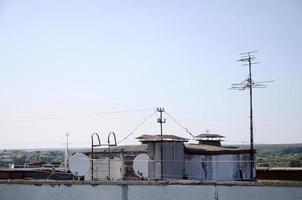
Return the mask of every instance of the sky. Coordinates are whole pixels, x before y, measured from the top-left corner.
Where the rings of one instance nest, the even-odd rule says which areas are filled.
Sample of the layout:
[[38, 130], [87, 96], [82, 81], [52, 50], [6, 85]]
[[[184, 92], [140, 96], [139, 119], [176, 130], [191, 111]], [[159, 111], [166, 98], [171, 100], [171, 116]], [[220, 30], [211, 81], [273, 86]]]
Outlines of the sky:
[[[158, 113], [154, 112], [155, 108], [162, 107], [179, 123], [194, 135], [207, 131], [226, 136], [225, 143], [247, 144], [249, 140], [249, 91], [236, 91], [228, 89], [232, 83], [241, 82], [248, 77], [248, 68], [236, 60], [240, 59], [240, 53], [257, 50], [256, 58], [260, 63], [252, 67], [254, 81], [274, 80], [267, 89], [254, 89], [255, 143], [302, 143], [302, 136], [302, 69], [301, 65], [302, 51], [302, 2], [298, 0], [278, 1], [263, 0], [245, 1], [234, 0], [226, 1], [204, 0], [200, 1], [190, 0], [114, 0], [110, 1], [58, 0], [28, 1], [0, 0], [0, 149], [64, 147], [68, 132], [71, 147], [90, 147], [90, 137], [93, 132], [99, 133], [102, 143], [106, 143], [108, 133], [114, 130], [119, 141], [135, 130], [122, 144], [130, 144], [137, 143], [136, 137], [143, 134], [159, 134]], [[190, 135], [164, 112], [166, 120], [163, 129], [165, 134], [172, 134], [191, 139]]]

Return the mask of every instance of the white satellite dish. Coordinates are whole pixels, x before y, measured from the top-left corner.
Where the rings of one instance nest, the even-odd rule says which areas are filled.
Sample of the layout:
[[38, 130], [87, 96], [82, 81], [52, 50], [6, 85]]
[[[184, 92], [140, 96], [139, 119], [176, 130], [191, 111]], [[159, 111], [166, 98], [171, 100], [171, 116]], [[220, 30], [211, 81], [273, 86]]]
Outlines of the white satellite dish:
[[136, 175], [143, 178], [148, 178], [148, 166], [149, 156], [146, 154], [141, 154], [137, 155], [134, 159], [133, 164], [133, 169]]
[[82, 176], [86, 175], [90, 167], [89, 157], [82, 153], [75, 153], [69, 160], [69, 165], [70, 171], [71, 171], [73, 175], [78, 176]]

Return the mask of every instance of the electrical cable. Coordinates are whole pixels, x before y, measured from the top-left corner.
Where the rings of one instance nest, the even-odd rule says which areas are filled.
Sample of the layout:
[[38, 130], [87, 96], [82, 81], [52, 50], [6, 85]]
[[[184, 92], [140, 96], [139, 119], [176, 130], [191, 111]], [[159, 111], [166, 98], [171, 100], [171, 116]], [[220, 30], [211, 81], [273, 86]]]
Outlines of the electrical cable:
[[5, 119], [0, 120], [0, 123], [20, 122], [27, 121], [47, 120], [64, 119], [64, 118], [75, 117], [91, 116], [100, 115], [105, 115], [116, 114], [132, 112], [139, 112], [152, 110], [155, 108], [150, 109], [141, 109], [123, 110], [112, 111], [102, 112], [85, 113], [71, 114], [57, 114], [49, 115], [33, 116], [15, 117], [13, 117]]
[[135, 127], [132, 132], [131, 132], [125, 137], [121, 140], [116, 143], [119, 144], [127, 139], [133, 134], [134, 134], [135, 131], [141, 126], [150, 118], [156, 113], [157, 113], [157, 110], [154, 111], [154, 112], [150, 114], [143, 118], [145, 119]]
[[164, 111], [173, 121], [183, 129], [187, 132], [185, 133], [188, 133], [190, 136], [195, 137], [188, 129], [188, 128], [185, 127], [181, 124], [173, 117], [168, 113], [169, 112]]

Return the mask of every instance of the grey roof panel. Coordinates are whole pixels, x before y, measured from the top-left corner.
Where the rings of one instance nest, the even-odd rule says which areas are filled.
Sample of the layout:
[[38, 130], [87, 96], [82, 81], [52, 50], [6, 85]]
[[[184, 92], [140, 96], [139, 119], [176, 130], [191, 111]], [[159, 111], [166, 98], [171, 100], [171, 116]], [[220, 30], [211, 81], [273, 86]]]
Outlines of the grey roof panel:
[[185, 149], [186, 153], [191, 154], [198, 154], [202, 155], [211, 154], [215, 155], [228, 154], [246, 154], [250, 153], [250, 149], [248, 148], [242, 148], [230, 147], [232, 148], [216, 146], [212, 145], [198, 144], [185, 144]]
[[138, 137], [135, 139], [139, 139], [140, 142], [154, 142], [163, 141], [168, 142], [166, 141], [177, 142], [187, 142], [188, 140], [188, 139], [173, 135], [165, 135], [167, 134], [160, 136], [162, 135], [149, 135], [145, 134], [143, 135]]
[[[118, 153], [123, 152], [127, 153], [128, 152], [147, 152], [148, 146], [144, 144], [140, 144], [136, 145], [129, 145], [111, 146], [110, 149], [111, 153]], [[96, 147], [98, 148], [94, 148], [94, 153], [105, 153], [109, 152], [109, 148], [107, 147]], [[90, 154], [91, 152], [91, 148], [84, 149], [73, 151], [74, 153], [77, 152], [82, 152], [86, 154]]]
[[202, 133], [204, 134], [200, 134], [196, 136], [194, 137], [196, 138], [224, 138], [226, 137], [218, 134], [208, 134]]

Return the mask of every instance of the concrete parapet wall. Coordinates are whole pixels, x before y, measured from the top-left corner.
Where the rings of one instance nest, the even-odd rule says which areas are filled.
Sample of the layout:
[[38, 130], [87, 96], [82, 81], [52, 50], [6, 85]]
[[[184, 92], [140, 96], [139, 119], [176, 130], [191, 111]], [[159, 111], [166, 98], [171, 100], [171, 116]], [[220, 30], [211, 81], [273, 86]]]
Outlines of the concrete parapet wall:
[[165, 181], [151, 182], [142, 182], [138, 181], [130, 182], [85, 182], [63, 181], [0, 181], [0, 200], [61, 200], [71, 200], [75, 199], [80, 200], [85, 199], [94, 200], [92, 199], [113, 200], [155, 200], [153, 199], [176, 200], [184, 199], [197, 200], [243, 200], [247, 199], [252, 200], [295, 200], [302, 199], [302, 183], [286, 183], [274, 182], [270, 183], [246, 182], [201, 182], [183, 181], [169, 182]]

